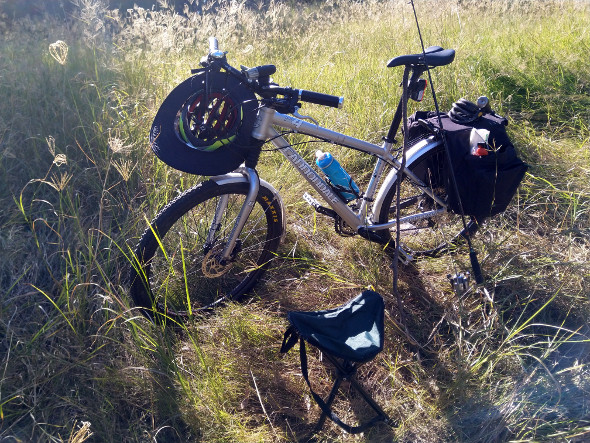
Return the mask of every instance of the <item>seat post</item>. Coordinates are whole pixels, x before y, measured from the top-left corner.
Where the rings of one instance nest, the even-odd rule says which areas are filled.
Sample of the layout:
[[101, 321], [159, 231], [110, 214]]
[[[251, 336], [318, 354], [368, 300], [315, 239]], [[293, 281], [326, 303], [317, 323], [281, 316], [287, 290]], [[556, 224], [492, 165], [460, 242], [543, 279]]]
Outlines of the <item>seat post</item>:
[[[393, 144], [396, 142], [395, 137], [399, 129], [402, 120], [403, 98], [404, 100], [403, 94], [400, 98], [399, 102], [387, 135], [385, 141]], [[409, 81], [409, 86], [413, 85], [420, 77], [424, 72], [425, 68], [418, 66], [414, 66], [406, 65], [404, 69], [412, 72]]]

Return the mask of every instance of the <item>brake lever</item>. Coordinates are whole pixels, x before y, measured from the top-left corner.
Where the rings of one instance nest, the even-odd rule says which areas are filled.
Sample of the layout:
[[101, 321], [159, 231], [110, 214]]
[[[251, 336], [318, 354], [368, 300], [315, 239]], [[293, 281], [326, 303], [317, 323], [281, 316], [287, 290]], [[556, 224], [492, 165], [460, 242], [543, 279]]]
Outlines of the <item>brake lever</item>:
[[294, 111], [291, 114], [297, 118], [304, 120], [308, 120], [312, 122], [317, 126], [319, 126], [319, 124], [315, 119], [310, 116], [304, 116], [300, 114], [299, 115], [298, 109], [299, 111], [299, 107], [296, 106]]

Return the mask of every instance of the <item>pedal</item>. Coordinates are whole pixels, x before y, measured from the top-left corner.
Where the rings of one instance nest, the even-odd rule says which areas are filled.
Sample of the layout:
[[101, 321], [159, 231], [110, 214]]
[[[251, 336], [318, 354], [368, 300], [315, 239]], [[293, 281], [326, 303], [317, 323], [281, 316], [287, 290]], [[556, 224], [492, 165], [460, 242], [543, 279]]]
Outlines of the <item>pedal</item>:
[[303, 199], [319, 213], [325, 215], [326, 215], [336, 219], [337, 215], [335, 211], [329, 208], [324, 207], [312, 196], [308, 193], [306, 191], [303, 195]]
[[412, 254], [405, 249], [403, 244], [400, 243], [400, 245], [398, 249], [399, 253], [398, 254], [398, 258], [401, 263], [405, 265], [407, 265], [411, 262], [412, 262], [414, 258]]

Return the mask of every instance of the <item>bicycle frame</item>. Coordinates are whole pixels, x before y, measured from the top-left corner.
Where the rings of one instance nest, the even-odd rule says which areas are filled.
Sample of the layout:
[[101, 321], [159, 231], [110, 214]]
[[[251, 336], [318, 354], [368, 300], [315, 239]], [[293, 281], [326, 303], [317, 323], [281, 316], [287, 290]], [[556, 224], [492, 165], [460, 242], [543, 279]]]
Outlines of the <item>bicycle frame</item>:
[[[381, 236], [378, 232], [403, 224], [430, 218], [447, 211], [447, 205], [408, 168], [414, 160], [430, 150], [440, 145], [440, 141], [433, 137], [416, 144], [405, 153], [406, 167], [402, 169], [402, 165], [391, 153], [394, 138], [402, 118], [402, 100], [408, 100], [407, 96], [401, 97], [388, 134], [381, 146], [333, 131], [315, 124], [304, 121], [305, 117], [299, 115], [297, 106], [286, 113], [279, 112], [270, 106], [261, 106], [251, 135], [255, 138], [264, 141], [270, 140], [273, 144], [321, 196], [344, 223], [367, 239], [383, 243], [388, 241], [388, 237]], [[356, 150], [377, 157], [377, 160], [368, 187], [359, 200], [359, 205], [352, 207], [342, 200], [325, 180], [294, 150], [292, 146], [273, 126], [314, 137], [320, 140]], [[384, 199], [391, 187], [395, 185], [400, 173], [407, 177], [411, 183], [435, 201], [439, 208], [432, 210], [409, 215], [382, 223], [376, 223], [376, 214], [381, 214]], [[221, 257], [223, 262], [230, 257], [237, 239], [255, 201], [258, 187], [253, 182], [259, 180], [254, 163], [246, 166], [241, 172], [250, 184], [250, 189]], [[298, 90], [300, 99], [314, 103], [340, 107], [343, 99], [309, 91]], [[408, 60], [404, 58], [404, 90], [417, 82], [426, 67], [412, 67]], [[243, 72], [237, 71], [225, 62], [224, 53], [217, 51], [217, 42], [214, 38], [210, 43], [210, 60], [218, 60], [227, 71], [240, 78], [244, 76]], [[451, 63], [455, 52], [443, 54], [441, 47], [432, 47], [430, 53], [434, 61], [437, 53], [442, 56], [437, 61], [439, 65]], [[216, 211], [216, 217], [209, 231], [208, 241], [214, 237], [216, 219], [225, 209], [225, 202], [222, 200]], [[382, 182], [383, 173], [387, 164], [393, 167]], [[401, 65], [400, 60], [393, 59], [388, 66]], [[318, 209], [312, 196], [305, 199]], [[279, 94], [284, 94], [284, 90], [274, 90]], [[377, 193], [377, 188], [381, 181], [381, 186]], [[369, 201], [371, 211], [369, 215]], [[307, 100], [302, 99], [304, 94]]]
[[[372, 209], [373, 214], [379, 213], [386, 192], [379, 192], [374, 200], [376, 191], [386, 165], [391, 164], [393, 168], [381, 185], [381, 190], [388, 188], [397, 178], [398, 172], [401, 168], [401, 163], [390, 153], [391, 143], [385, 142], [380, 146], [339, 133], [305, 121], [299, 118], [277, 112], [273, 109], [264, 107], [260, 111], [254, 135], [266, 139], [270, 139], [273, 144], [322, 197], [342, 219], [349, 226], [357, 230], [364, 229], [371, 231], [388, 229], [397, 224], [398, 220], [391, 220], [386, 223], [378, 224], [368, 216], [368, 202], [373, 202]], [[363, 195], [358, 213], [348, 206], [299, 154], [295, 151], [289, 142], [274, 129], [272, 125], [298, 133], [307, 135], [336, 144], [363, 152], [377, 157], [377, 161], [367, 188]], [[404, 169], [403, 173], [418, 187], [437, 202], [440, 208], [435, 210], [409, 216], [399, 219], [400, 223], [410, 222], [431, 217], [439, 213], [446, 212], [446, 204], [433, 194], [432, 190], [408, 169]], [[414, 146], [407, 154], [407, 166], [411, 165], [412, 160], [427, 151], [439, 145], [439, 142], [431, 138]]]

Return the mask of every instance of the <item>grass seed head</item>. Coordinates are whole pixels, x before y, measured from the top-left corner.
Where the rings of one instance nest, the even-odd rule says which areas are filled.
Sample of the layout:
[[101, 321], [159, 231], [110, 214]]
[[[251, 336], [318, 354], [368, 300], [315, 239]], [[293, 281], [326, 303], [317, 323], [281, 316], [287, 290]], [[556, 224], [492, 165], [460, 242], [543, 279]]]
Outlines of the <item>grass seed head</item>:
[[49, 45], [49, 52], [52, 57], [61, 65], [65, 65], [67, 61], [68, 51], [69, 49], [68, 44], [61, 40], [57, 40], [57, 41]]

